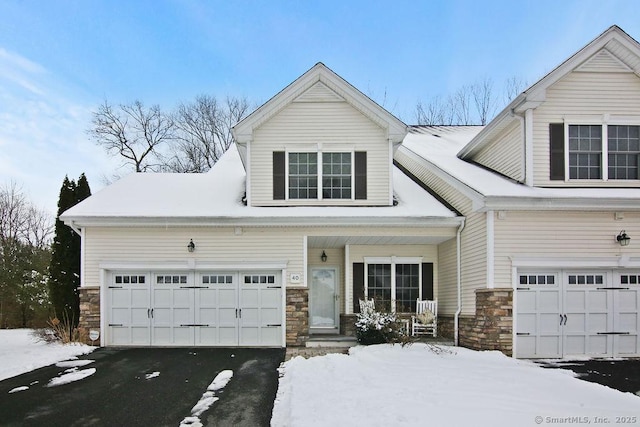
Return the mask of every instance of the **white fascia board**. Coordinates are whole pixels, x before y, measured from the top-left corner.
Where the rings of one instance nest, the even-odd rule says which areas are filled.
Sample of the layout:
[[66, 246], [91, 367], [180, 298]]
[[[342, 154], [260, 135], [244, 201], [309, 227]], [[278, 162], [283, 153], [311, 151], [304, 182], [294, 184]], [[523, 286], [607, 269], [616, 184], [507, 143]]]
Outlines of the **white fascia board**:
[[436, 228], [457, 227], [461, 222], [461, 217], [399, 217], [377, 216], [369, 217], [365, 216], [357, 217], [325, 217], [276, 217], [244, 218], [240, 217], [234, 218], [230, 217], [220, 218], [205, 217], [199, 218], [159, 218], [137, 217], [97, 217], [65, 219], [65, 225], [69, 220], [84, 227], [98, 226], [105, 227], [236, 227], [250, 226], [269, 227], [299, 227], [320, 226], [339, 227], [343, 226], [356, 227], [386, 226], [391, 227], [432, 227]]
[[521, 210], [544, 211], [555, 210], [559, 211], [563, 210], [572, 211], [640, 211], [640, 204], [638, 199], [603, 198], [599, 197], [589, 198], [543, 198], [527, 197], [487, 196], [482, 210], [508, 210], [516, 211]]
[[637, 55], [640, 56], [640, 47], [636, 41], [618, 27], [614, 25], [606, 30], [599, 36], [585, 46], [570, 57], [525, 91], [529, 100], [544, 100], [546, 93], [546, 89], [555, 83], [605, 47], [608, 42], [615, 39]]
[[279, 112], [316, 83], [321, 82], [343, 98], [348, 103], [382, 128], [387, 130], [388, 136], [393, 142], [401, 142], [409, 131], [407, 125], [372, 100], [322, 63], [318, 63], [287, 86], [239, 123], [233, 127], [232, 132], [236, 141], [243, 143], [251, 139], [254, 130]]
[[[484, 146], [495, 132], [502, 128], [505, 122], [509, 122], [509, 116], [513, 113], [521, 114], [528, 109], [535, 109], [546, 100], [546, 90], [589, 58], [604, 48], [606, 44], [614, 38], [632, 52], [640, 56], [640, 47], [636, 41], [618, 27], [614, 25], [562, 63], [519, 95], [503, 110], [471, 141], [458, 153], [458, 157], [467, 158]], [[640, 70], [634, 70], [639, 76]]]

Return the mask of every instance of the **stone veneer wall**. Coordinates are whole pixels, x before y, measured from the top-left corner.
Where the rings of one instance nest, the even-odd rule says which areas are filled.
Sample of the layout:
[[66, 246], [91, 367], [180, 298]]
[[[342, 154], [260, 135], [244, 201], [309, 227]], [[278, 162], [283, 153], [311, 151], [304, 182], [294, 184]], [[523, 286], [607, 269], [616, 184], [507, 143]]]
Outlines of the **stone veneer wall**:
[[[512, 355], [513, 345], [513, 290], [509, 288], [496, 288], [492, 289], [482, 289], [476, 290], [476, 315], [460, 315], [459, 320], [459, 346], [480, 350], [498, 350], [508, 355]], [[453, 339], [454, 335], [454, 320], [452, 316], [438, 316], [438, 335], [444, 337]]]
[[355, 326], [356, 318], [356, 314], [340, 314], [340, 334], [345, 336], [349, 336], [356, 337], [356, 330]]
[[91, 329], [100, 331], [100, 287], [79, 287], [80, 313], [78, 327], [81, 331], [81, 335], [90, 344], [88, 336]]
[[309, 337], [308, 300], [308, 289], [304, 288], [290, 288], [286, 290], [286, 346], [304, 346]]

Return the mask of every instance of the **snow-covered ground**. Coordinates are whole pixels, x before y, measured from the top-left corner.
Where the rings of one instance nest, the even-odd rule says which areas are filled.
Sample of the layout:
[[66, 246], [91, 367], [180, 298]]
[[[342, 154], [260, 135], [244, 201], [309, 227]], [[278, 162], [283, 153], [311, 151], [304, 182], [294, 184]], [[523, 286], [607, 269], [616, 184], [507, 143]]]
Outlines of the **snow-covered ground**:
[[[93, 351], [96, 347], [78, 344], [60, 345], [62, 344], [48, 344], [38, 340], [31, 335], [32, 330], [28, 329], [17, 329], [7, 330], [0, 330], [0, 380], [12, 377], [35, 369], [53, 364], [58, 362], [76, 358], [77, 356], [87, 354]], [[85, 375], [89, 372], [84, 372]]]
[[335, 354], [307, 359], [297, 357], [283, 364], [278, 392], [273, 412], [272, 426], [316, 426], [339, 425], [386, 426], [531, 426], [551, 424], [612, 424], [640, 425], [640, 397], [577, 379], [571, 371], [541, 368], [532, 362], [512, 359], [498, 352], [479, 352], [461, 348], [414, 344], [406, 347], [386, 345], [352, 348], [349, 355]]
[[[532, 362], [512, 359], [498, 352], [477, 352], [462, 348], [414, 344], [406, 347], [386, 345], [352, 348], [349, 355], [335, 354], [307, 359], [298, 357], [284, 363], [272, 419], [272, 426], [315, 426], [338, 425], [395, 426], [469, 426], [531, 426], [551, 424], [613, 424], [640, 425], [640, 397], [577, 379], [571, 371], [541, 368]], [[77, 356], [91, 352], [95, 346], [46, 344], [33, 339], [29, 330], [0, 330], [0, 380], [55, 363], [61, 368], [70, 368], [47, 385], [52, 386], [82, 379], [93, 374], [96, 370], [90, 367], [91, 361], [74, 360]], [[223, 371], [209, 386], [182, 425], [201, 426], [198, 416], [218, 399], [216, 395], [234, 375], [231, 371]], [[19, 392], [29, 387], [24, 385], [10, 392]]]

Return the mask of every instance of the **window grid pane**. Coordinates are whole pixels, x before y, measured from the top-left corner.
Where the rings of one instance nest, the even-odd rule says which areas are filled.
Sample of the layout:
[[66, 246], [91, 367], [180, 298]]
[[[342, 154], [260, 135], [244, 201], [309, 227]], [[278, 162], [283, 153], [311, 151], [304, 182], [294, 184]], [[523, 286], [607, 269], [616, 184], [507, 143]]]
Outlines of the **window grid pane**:
[[570, 179], [601, 179], [602, 136], [602, 126], [598, 125], [569, 125], [569, 173]]
[[640, 155], [640, 126], [630, 126], [610, 125], [608, 128], [608, 160], [609, 164], [608, 169], [609, 179], [638, 179], [638, 162]]
[[368, 285], [367, 287], [368, 291], [367, 298], [375, 300], [377, 308], [381, 308], [388, 311], [391, 307], [391, 264], [368, 264]]
[[322, 185], [323, 189], [323, 198], [328, 199], [351, 199], [351, 153], [323, 153], [322, 159], [323, 165], [322, 169], [323, 173]]
[[420, 286], [419, 281], [419, 264], [396, 264], [396, 312], [402, 313], [415, 312], [416, 308], [416, 301], [419, 297]]
[[289, 199], [317, 199], [318, 195], [317, 164], [317, 153], [289, 153]]

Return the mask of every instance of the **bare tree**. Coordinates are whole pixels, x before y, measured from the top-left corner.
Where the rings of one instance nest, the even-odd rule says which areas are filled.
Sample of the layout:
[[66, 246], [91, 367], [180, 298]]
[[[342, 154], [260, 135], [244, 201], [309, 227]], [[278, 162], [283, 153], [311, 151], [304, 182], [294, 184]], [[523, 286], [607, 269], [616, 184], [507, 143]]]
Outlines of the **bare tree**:
[[479, 122], [480, 125], [486, 125], [489, 119], [491, 119], [495, 113], [496, 107], [496, 101], [493, 94], [493, 83], [491, 79], [487, 77], [474, 83], [470, 88]]
[[516, 76], [513, 76], [508, 78], [505, 82], [504, 92], [505, 104], [508, 104], [520, 94], [524, 91], [527, 85], [526, 81]]
[[[495, 96], [493, 83], [490, 78], [484, 78], [470, 85], [464, 85], [452, 95], [448, 96], [444, 102], [439, 96], [434, 97], [427, 103], [418, 102], [415, 111], [417, 122], [422, 125], [472, 125], [476, 124], [485, 125], [494, 117], [499, 102]], [[523, 81], [512, 77], [505, 83], [505, 93], [513, 97], [519, 94], [521, 89], [524, 85]]]
[[173, 119], [177, 130], [176, 135], [177, 144], [173, 149], [173, 157], [165, 163], [163, 169], [175, 172], [205, 172], [210, 169], [229, 148], [233, 142], [231, 128], [248, 114], [249, 104], [245, 98], [239, 98], [227, 97], [222, 105], [215, 97], [207, 95], [200, 95], [191, 103], [179, 105]]
[[423, 105], [421, 101], [419, 101], [416, 107], [416, 122], [420, 125], [442, 125], [446, 124], [445, 115], [446, 105], [438, 95], [426, 104]]
[[147, 108], [139, 100], [129, 104], [122, 104], [115, 108], [105, 101], [93, 115], [92, 128], [88, 131], [98, 144], [104, 147], [107, 152], [113, 155], [119, 155], [124, 159], [124, 163], [134, 166], [135, 172], [153, 171], [160, 169], [163, 157], [161, 151], [165, 144], [174, 138], [174, 124], [172, 118], [168, 115], [164, 114], [158, 105]]
[[463, 125], [467, 125], [472, 124], [471, 113], [471, 86], [465, 85], [456, 92], [451, 99], [453, 103], [453, 108], [455, 112], [456, 124]]

